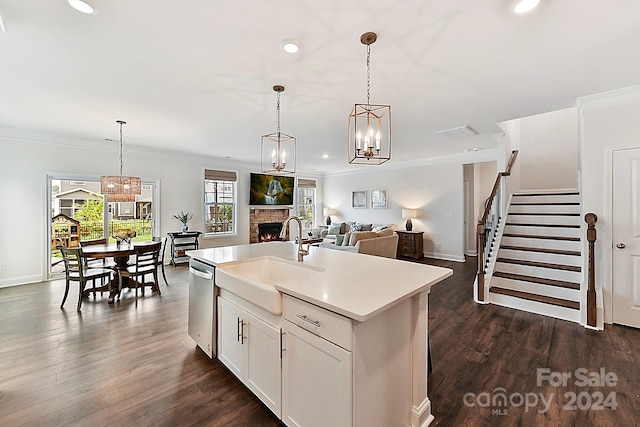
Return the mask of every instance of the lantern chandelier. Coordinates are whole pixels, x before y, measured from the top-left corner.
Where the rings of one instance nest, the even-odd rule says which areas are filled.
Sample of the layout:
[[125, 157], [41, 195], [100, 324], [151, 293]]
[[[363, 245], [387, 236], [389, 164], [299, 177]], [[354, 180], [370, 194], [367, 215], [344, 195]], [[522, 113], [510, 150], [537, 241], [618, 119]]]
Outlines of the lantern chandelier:
[[367, 46], [367, 104], [355, 104], [349, 116], [349, 140], [348, 145], [349, 163], [354, 164], [379, 165], [391, 159], [391, 107], [387, 105], [374, 105], [370, 103], [370, 82], [371, 78], [370, 67], [370, 54], [371, 46], [377, 39], [377, 35], [371, 31], [362, 35], [360, 39], [361, 43]]
[[280, 131], [280, 94], [285, 90], [284, 86], [276, 85], [272, 88], [277, 94], [277, 104], [276, 108], [277, 114], [277, 132], [261, 136], [261, 160], [262, 172], [281, 173], [295, 173], [296, 169], [296, 138]]
[[117, 120], [116, 123], [118, 123], [120, 127], [120, 149], [119, 153], [120, 165], [120, 176], [101, 176], [100, 180], [101, 184], [101, 193], [107, 196], [107, 202], [135, 202], [135, 195], [141, 195], [141, 179], [137, 177], [127, 176], [122, 176], [123, 164], [123, 146], [122, 129], [125, 122], [121, 120]]

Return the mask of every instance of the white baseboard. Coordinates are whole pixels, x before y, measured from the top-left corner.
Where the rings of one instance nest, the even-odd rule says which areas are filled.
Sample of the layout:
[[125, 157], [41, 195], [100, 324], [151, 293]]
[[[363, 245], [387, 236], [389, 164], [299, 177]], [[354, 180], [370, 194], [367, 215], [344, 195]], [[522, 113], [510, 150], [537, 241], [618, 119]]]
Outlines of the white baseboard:
[[432, 258], [450, 261], [463, 262], [465, 262], [465, 258], [464, 256], [449, 254], [438, 253], [428, 252], [424, 252], [423, 255], [428, 258]]
[[7, 279], [0, 280], [0, 288], [30, 284], [44, 281], [40, 275], [32, 275], [28, 276], [15, 277]]

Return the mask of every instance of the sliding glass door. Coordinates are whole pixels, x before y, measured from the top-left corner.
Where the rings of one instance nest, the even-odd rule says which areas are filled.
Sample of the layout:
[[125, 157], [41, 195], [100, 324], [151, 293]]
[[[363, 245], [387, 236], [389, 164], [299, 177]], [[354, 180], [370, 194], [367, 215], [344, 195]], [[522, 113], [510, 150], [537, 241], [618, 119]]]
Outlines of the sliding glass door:
[[141, 195], [137, 196], [134, 202], [108, 202], [100, 192], [100, 184], [99, 179], [81, 179], [62, 176], [50, 176], [48, 180], [49, 198], [49, 234], [51, 261], [49, 271], [50, 275], [64, 271], [59, 246], [78, 247], [80, 242], [105, 238], [110, 241], [114, 241], [113, 232], [123, 228], [133, 229], [136, 233], [135, 241], [147, 241], [153, 239], [155, 226], [154, 213], [155, 183], [143, 183]]

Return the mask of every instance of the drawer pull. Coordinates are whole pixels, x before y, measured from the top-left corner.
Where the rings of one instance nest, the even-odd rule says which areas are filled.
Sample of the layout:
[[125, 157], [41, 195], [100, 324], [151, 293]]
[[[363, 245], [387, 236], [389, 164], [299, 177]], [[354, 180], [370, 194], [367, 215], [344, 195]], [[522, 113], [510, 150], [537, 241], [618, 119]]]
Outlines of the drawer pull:
[[315, 326], [316, 327], [320, 327], [320, 323], [319, 321], [315, 321], [308, 318], [307, 315], [296, 314], [296, 317]]

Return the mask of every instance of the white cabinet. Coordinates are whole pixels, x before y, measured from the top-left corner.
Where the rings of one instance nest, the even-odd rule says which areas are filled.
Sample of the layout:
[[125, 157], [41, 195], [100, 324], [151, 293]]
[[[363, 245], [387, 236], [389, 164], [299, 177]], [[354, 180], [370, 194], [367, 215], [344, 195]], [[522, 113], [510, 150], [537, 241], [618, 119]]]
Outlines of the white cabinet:
[[289, 427], [316, 427], [335, 426], [354, 427], [427, 426], [431, 421], [430, 402], [426, 395], [426, 294], [399, 303], [364, 322], [357, 321], [291, 296], [284, 294], [282, 317], [274, 315], [222, 289], [217, 299], [218, 331], [218, 358], [277, 416]]
[[365, 322], [356, 321], [288, 295], [283, 295], [282, 420], [288, 427], [315, 427], [334, 426], [377, 427], [420, 425], [412, 420], [412, 362], [411, 337], [413, 313], [410, 300], [403, 302]]
[[350, 426], [352, 417], [351, 386], [351, 356], [350, 352], [291, 323], [286, 323], [283, 327], [284, 331], [283, 342], [282, 377], [283, 391], [282, 420], [289, 427], [329, 426]]
[[275, 414], [280, 418], [281, 412], [281, 384], [280, 329], [268, 323], [223, 297], [218, 297], [218, 358], [226, 366]]

